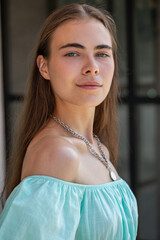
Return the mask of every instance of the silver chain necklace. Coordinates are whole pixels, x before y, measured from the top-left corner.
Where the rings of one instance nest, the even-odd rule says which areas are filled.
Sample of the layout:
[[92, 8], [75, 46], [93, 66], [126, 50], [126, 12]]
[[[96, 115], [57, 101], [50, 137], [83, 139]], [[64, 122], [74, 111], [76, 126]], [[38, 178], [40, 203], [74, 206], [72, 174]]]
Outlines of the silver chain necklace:
[[73, 130], [59, 119], [54, 116], [51, 115], [51, 119], [52, 118], [65, 129], [69, 132], [75, 137], [80, 139], [84, 141], [88, 147], [91, 153], [104, 164], [109, 171], [110, 178], [114, 181], [118, 179], [117, 178], [115, 174], [111, 168], [108, 160], [104, 152], [100, 141], [98, 137], [94, 134], [93, 135], [94, 137], [97, 141], [98, 146], [101, 154], [101, 156], [97, 153], [89, 141], [84, 137]]

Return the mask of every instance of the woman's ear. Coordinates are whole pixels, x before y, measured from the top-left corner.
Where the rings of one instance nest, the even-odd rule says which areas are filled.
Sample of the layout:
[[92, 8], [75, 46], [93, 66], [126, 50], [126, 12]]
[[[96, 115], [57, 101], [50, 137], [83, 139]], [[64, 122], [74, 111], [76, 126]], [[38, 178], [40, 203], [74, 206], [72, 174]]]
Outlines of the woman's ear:
[[37, 58], [37, 65], [40, 73], [44, 79], [49, 80], [50, 80], [50, 77], [48, 69], [47, 60], [42, 56], [44, 55], [39, 55]]

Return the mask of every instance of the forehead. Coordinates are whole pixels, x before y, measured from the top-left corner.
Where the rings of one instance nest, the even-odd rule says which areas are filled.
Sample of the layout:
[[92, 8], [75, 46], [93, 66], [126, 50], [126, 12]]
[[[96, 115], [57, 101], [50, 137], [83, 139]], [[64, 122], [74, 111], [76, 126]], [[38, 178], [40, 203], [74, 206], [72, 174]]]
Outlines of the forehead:
[[58, 27], [57, 28], [53, 34], [51, 40], [51, 45], [54, 44], [54, 46], [59, 46], [62, 44], [70, 43], [73, 42], [77, 42], [86, 45], [90, 45], [107, 44], [112, 47], [112, 43], [110, 34], [107, 28], [99, 21], [95, 19], [91, 19], [77, 20], [69, 20], [65, 22]]

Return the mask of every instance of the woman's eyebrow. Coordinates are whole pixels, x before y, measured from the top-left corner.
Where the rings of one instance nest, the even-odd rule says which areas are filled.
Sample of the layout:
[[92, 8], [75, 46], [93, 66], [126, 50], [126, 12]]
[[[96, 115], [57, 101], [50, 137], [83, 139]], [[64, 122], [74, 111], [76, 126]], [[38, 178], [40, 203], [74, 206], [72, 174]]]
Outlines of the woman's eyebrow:
[[102, 45], [98, 45], [94, 48], [95, 50], [100, 49], [107, 49], [112, 50], [112, 47], [106, 44], [100, 44]]
[[82, 45], [78, 43], [70, 43], [66, 44], [60, 47], [59, 49], [68, 48], [69, 47], [73, 47], [83, 49], [84, 49], [86, 48]]
[[[84, 49], [86, 48], [82, 45], [78, 43], [68, 43], [64, 45], [59, 48], [59, 50], [62, 49], [72, 47], [83, 49]], [[100, 49], [108, 49], [112, 50], [112, 47], [106, 44], [101, 44], [94, 47], [95, 50]]]

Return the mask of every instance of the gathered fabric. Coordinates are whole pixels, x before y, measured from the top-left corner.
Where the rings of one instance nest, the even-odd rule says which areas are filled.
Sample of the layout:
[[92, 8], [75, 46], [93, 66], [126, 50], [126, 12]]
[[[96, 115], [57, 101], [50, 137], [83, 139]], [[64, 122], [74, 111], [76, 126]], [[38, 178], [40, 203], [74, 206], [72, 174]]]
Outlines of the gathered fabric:
[[122, 178], [116, 181], [98, 185], [86, 185], [64, 181], [60, 179], [42, 175], [34, 175], [26, 178], [15, 188], [6, 202], [5, 206], [0, 216], [0, 239], [7, 240], [113, 240], [135, 240], [137, 235], [138, 217], [137, 202], [129, 186]]

